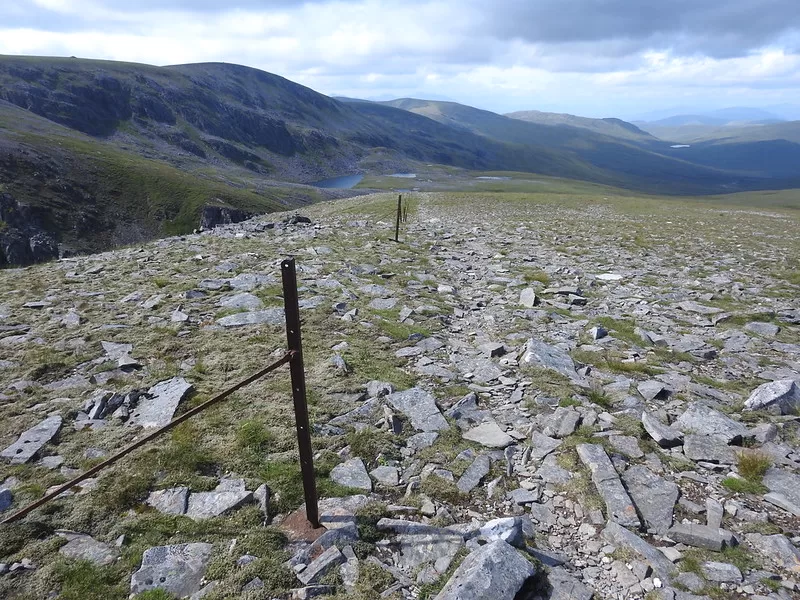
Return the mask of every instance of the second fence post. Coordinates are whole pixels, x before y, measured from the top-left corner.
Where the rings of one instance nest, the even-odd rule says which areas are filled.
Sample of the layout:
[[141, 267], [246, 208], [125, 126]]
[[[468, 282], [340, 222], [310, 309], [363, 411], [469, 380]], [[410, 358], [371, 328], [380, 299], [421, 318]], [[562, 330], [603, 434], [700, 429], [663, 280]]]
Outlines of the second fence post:
[[402, 195], [398, 195], [398, 200], [396, 220], [396, 229], [394, 242], [399, 242], [399, 233], [401, 216], [402, 204]]
[[306, 393], [305, 379], [300, 326], [300, 318], [295, 261], [295, 258], [283, 260], [281, 264], [288, 349], [294, 354], [289, 362], [301, 469], [306, 508], [307, 519], [314, 528], [319, 527], [318, 501], [314, 471]]

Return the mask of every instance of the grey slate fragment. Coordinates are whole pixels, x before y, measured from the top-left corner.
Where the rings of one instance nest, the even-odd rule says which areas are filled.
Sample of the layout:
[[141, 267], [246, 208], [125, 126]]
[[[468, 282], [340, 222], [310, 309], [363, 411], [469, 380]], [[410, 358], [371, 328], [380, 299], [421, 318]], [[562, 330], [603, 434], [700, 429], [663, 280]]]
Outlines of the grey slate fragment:
[[449, 409], [445, 412], [446, 416], [456, 420], [458, 427], [464, 430], [481, 423], [486, 420], [491, 419], [491, 412], [487, 410], [482, 410], [477, 407], [477, 396], [473, 391], [459, 400]]
[[635, 465], [623, 472], [622, 479], [632, 499], [643, 518], [648, 529], [660, 534], [666, 532], [672, 524], [674, 507], [679, 495], [679, 488], [675, 483], [667, 481], [655, 474], [646, 467], [641, 465]]
[[177, 377], [172, 379], [160, 382], [149, 389], [146, 396], [141, 397], [137, 406], [132, 412], [130, 417], [126, 424], [130, 426], [140, 426], [146, 428], [156, 428], [164, 426], [171, 421], [179, 404], [183, 399], [194, 387], [183, 378]]
[[399, 483], [398, 469], [396, 467], [388, 466], [379, 466], [368, 473], [381, 485], [389, 487], [396, 487]]
[[664, 399], [670, 394], [669, 388], [662, 382], [655, 380], [648, 380], [638, 384], [637, 388], [639, 392], [646, 401], [651, 401], [657, 398]]
[[305, 586], [313, 583], [317, 583], [330, 571], [347, 560], [336, 546], [332, 546], [326, 550], [307, 566], [305, 570], [296, 576]]
[[108, 544], [96, 540], [88, 535], [71, 532], [59, 532], [60, 535], [68, 540], [67, 544], [59, 548], [59, 553], [64, 556], [78, 560], [86, 560], [98, 565], [106, 565], [114, 562], [118, 555], [118, 551]]
[[668, 530], [666, 535], [677, 542], [696, 547], [710, 550], [718, 552], [722, 551], [725, 547], [735, 545], [735, 539], [733, 534], [722, 529], [713, 529], [704, 525], [678, 523]]
[[561, 445], [562, 441], [545, 435], [534, 430], [531, 435], [531, 452], [530, 456], [533, 461], [541, 461]]
[[217, 324], [224, 327], [234, 327], [259, 324], [278, 325], [282, 325], [286, 322], [283, 308], [271, 308], [266, 310], [239, 313], [223, 317], [217, 320]]
[[699, 435], [713, 435], [723, 437], [727, 444], [739, 440], [748, 435], [747, 428], [741, 423], [735, 421], [729, 417], [699, 402], [691, 404], [683, 414], [675, 421], [674, 426], [685, 433], [693, 433]]
[[182, 515], [186, 513], [189, 490], [187, 486], [180, 487], [155, 491], [150, 493], [146, 503], [162, 513]]
[[331, 471], [330, 477], [333, 481], [341, 485], [352, 488], [361, 489], [370, 492], [372, 489], [372, 482], [364, 464], [361, 458], [355, 457], [335, 466]]
[[615, 469], [602, 446], [591, 444], [579, 444], [576, 449], [581, 460], [590, 470], [592, 474], [592, 480], [598, 492], [605, 502], [609, 519], [627, 527], [640, 527], [641, 524], [635, 508], [631, 499], [623, 486]]
[[504, 448], [514, 443], [514, 439], [503, 431], [495, 421], [491, 420], [483, 423], [463, 433], [462, 438], [479, 443], [484, 446], [492, 448]]
[[249, 311], [261, 309], [263, 306], [263, 301], [255, 295], [247, 292], [243, 292], [232, 296], [223, 297], [220, 301], [220, 306], [229, 309], [244, 309]]
[[0, 490], [0, 513], [5, 511], [12, 506], [13, 502], [13, 495], [11, 490], [7, 488], [3, 487]]
[[186, 515], [195, 520], [199, 520], [213, 517], [225, 514], [253, 501], [253, 493], [245, 490], [225, 489], [220, 489], [218, 486], [217, 490], [209, 492], [199, 492], [191, 493], [188, 500]]
[[547, 575], [547, 580], [551, 588], [549, 600], [591, 600], [594, 595], [593, 591], [563, 568], [552, 568]]
[[570, 407], [558, 407], [551, 416], [547, 419], [547, 423], [543, 430], [544, 435], [551, 437], [560, 439], [569, 436], [576, 430], [581, 419], [581, 415], [577, 411]]
[[490, 520], [480, 528], [480, 535], [486, 540], [490, 542], [498, 540], [502, 540], [517, 548], [525, 549], [526, 546], [522, 520], [520, 517], [506, 517]]
[[685, 436], [683, 449], [686, 456], [692, 460], [709, 462], [723, 464], [735, 464], [737, 460], [736, 452], [726, 442], [724, 437], [708, 435], [692, 435], [690, 434]]
[[655, 417], [644, 411], [641, 418], [644, 428], [657, 444], [663, 448], [668, 448], [677, 446], [683, 444], [683, 433], [669, 426], [663, 424]]
[[637, 535], [613, 521], [609, 521], [606, 526], [603, 532], [603, 537], [613, 544], [631, 549], [647, 561], [653, 569], [657, 576], [665, 582], [669, 583], [676, 572], [675, 566], [656, 548]]
[[61, 427], [62, 423], [62, 418], [56, 415], [47, 418], [28, 430], [21, 434], [18, 440], [2, 451], [0, 455], [4, 458], [10, 459], [11, 464], [22, 464], [27, 462], [33, 458], [35, 454], [57, 434]]
[[722, 583], [741, 583], [743, 579], [742, 573], [734, 564], [710, 561], [702, 563], [701, 568], [703, 574], [708, 581]]
[[768, 536], [756, 533], [746, 535], [747, 541], [757, 550], [760, 555], [768, 557], [773, 562], [780, 568], [791, 572], [796, 575], [800, 573], [800, 551], [784, 535], [778, 534]]
[[319, 509], [320, 523], [328, 530], [346, 527], [355, 522], [355, 513], [370, 502], [368, 496], [361, 494], [339, 498], [324, 498], [319, 500]]
[[202, 580], [212, 553], [212, 543], [189, 543], [170, 546], [160, 546], [147, 549], [143, 554], [142, 564], [140, 569], [131, 576], [131, 594], [138, 594], [151, 589], [162, 589], [180, 598], [192, 595], [200, 590]]
[[390, 394], [385, 398], [393, 408], [406, 415], [414, 428], [420, 431], [441, 431], [450, 427], [436, 405], [434, 397], [426, 391], [419, 388], [412, 388], [404, 391]]
[[582, 384], [586, 382], [576, 373], [575, 365], [568, 353], [553, 346], [551, 346], [534, 338], [530, 338], [527, 343], [526, 348], [521, 360], [521, 364], [529, 366], [539, 367], [556, 371], [574, 382]]
[[786, 470], [775, 467], [768, 470], [763, 479], [763, 483], [770, 491], [781, 495], [789, 502], [800, 511], [800, 476]]
[[794, 414], [800, 406], [800, 388], [794, 380], [786, 379], [765, 383], [756, 388], [745, 403], [745, 411], [763, 410], [784, 415], [789, 414]]
[[643, 457], [644, 455], [639, 446], [637, 438], [631, 436], [617, 435], [613, 435], [608, 438], [611, 445], [619, 452], [631, 458], [637, 459]]
[[498, 540], [479, 548], [467, 556], [434, 600], [512, 600], [527, 579], [536, 574], [533, 565], [519, 554], [512, 546], [502, 540]]
[[467, 493], [479, 485], [481, 479], [489, 473], [491, 464], [488, 455], [480, 454], [465, 471], [456, 484], [460, 491]]

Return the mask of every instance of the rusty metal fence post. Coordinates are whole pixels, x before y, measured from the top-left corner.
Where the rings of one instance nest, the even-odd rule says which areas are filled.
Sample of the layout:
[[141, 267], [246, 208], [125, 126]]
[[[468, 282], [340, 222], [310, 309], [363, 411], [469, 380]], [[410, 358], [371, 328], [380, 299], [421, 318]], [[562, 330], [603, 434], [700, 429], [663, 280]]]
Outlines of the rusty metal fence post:
[[399, 242], [399, 234], [401, 218], [402, 206], [402, 195], [398, 195], [398, 199], [396, 219], [396, 229], [394, 242]]
[[301, 341], [300, 318], [295, 259], [284, 259], [281, 264], [288, 349], [293, 354], [289, 363], [290, 369], [296, 426], [307, 519], [315, 528], [320, 526], [319, 520], [317, 492], [314, 471], [306, 393], [304, 366]]

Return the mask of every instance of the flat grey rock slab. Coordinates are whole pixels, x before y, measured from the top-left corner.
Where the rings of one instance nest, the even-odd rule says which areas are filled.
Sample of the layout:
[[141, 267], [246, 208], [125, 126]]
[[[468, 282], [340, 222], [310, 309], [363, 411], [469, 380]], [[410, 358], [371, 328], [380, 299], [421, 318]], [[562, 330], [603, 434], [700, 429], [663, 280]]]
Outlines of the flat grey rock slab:
[[495, 448], [504, 448], [516, 442], [511, 436], [504, 432], [494, 420], [483, 423], [461, 434], [463, 438], [480, 444], [486, 447]]
[[581, 415], [577, 411], [570, 407], [558, 407], [548, 419], [543, 431], [544, 435], [551, 437], [560, 439], [568, 436], [575, 432], [581, 420]]
[[679, 523], [675, 525], [667, 531], [666, 535], [673, 540], [687, 545], [719, 552], [727, 546], [733, 545], [735, 540], [733, 534], [722, 529], [711, 528], [704, 525]]
[[223, 317], [217, 320], [217, 324], [224, 327], [235, 327], [260, 324], [275, 325], [283, 325], [285, 322], [284, 308], [272, 308], [264, 310], [239, 313]]
[[641, 419], [644, 428], [657, 444], [663, 448], [669, 448], [682, 445], [684, 436], [682, 432], [674, 428], [662, 423], [655, 417], [643, 411]]
[[689, 434], [685, 436], [683, 449], [686, 456], [692, 460], [731, 465], [737, 463], [737, 455], [733, 448], [727, 444], [724, 437], [711, 435], [695, 435]]
[[763, 337], [774, 337], [779, 333], [781, 329], [779, 326], [772, 323], [755, 321], [747, 323], [744, 327], [745, 330]]
[[559, 439], [553, 438], [534, 430], [531, 435], [531, 452], [530, 456], [533, 461], [541, 461], [560, 446], [563, 442]]
[[800, 512], [800, 476], [784, 469], [773, 467], [767, 471], [763, 479], [763, 484], [773, 493], [780, 494]]
[[657, 475], [644, 466], [635, 464], [623, 473], [622, 480], [632, 499], [644, 519], [647, 528], [659, 534], [665, 533], [672, 526], [674, 506], [678, 499], [679, 489], [675, 483], [667, 481]]
[[783, 415], [795, 413], [800, 406], [800, 388], [794, 380], [786, 379], [765, 383], [756, 388], [745, 402], [744, 408], [749, 411], [762, 410]]
[[223, 491], [199, 492], [191, 493], [188, 499], [186, 515], [194, 520], [201, 520], [222, 515], [234, 510], [253, 501], [253, 493], [245, 490], [234, 490], [230, 491], [222, 490]]
[[713, 435], [723, 437], [727, 444], [748, 435], [747, 429], [742, 423], [735, 421], [729, 417], [699, 402], [691, 404], [685, 412], [675, 421], [674, 426], [685, 433], [691, 433], [709, 436]]
[[634, 505], [623, 485], [614, 467], [602, 446], [593, 444], [580, 444], [576, 447], [580, 460], [591, 470], [592, 480], [598, 492], [605, 502], [609, 519], [627, 527], [640, 527], [641, 524]]
[[68, 558], [79, 560], [86, 560], [98, 565], [107, 565], [115, 561], [118, 555], [118, 551], [110, 545], [96, 540], [87, 535], [70, 532], [58, 532], [61, 536], [68, 540], [66, 545], [62, 546], [59, 550], [60, 554]]
[[429, 447], [433, 445], [439, 436], [438, 432], [423, 432], [412, 435], [406, 442], [406, 448], [416, 452]]
[[223, 308], [232, 309], [244, 309], [249, 311], [262, 309], [263, 305], [263, 301], [255, 295], [247, 292], [243, 292], [235, 295], [223, 297], [219, 303]]
[[390, 394], [385, 398], [391, 406], [408, 417], [413, 427], [419, 431], [441, 431], [450, 427], [437, 406], [434, 397], [426, 391], [420, 388], [412, 388], [404, 391]]
[[155, 428], [162, 427], [171, 421], [179, 404], [194, 387], [183, 378], [179, 377], [160, 382], [149, 389], [146, 396], [141, 397], [136, 408], [132, 410], [126, 425], [131, 426], [140, 426], [146, 428]]
[[622, 454], [634, 459], [640, 458], [644, 456], [644, 454], [639, 446], [637, 438], [632, 436], [616, 435], [611, 435], [608, 439], [613, 448]]
[[625, 547], [635, 552], [649, 563], [656, 575], [666, 582], [670, 582], [677, 570], [671, 561], [666, 558], [662, 552], [634, 533], [615, 522], [609, 520], [603, 532], [603, 537], [614, 545]]
[[150, 493], [146, 503], [162, 513], [181, 515], [186, 514], [189, 491], [188, 487], [182, 486], [180, 487], [154, 491]]
[[555, 484], [553, 485], [566, 484], [571, 480], [572, 476], [571, 472], [559, 466], [554, 459], [555, 459], [555, 455], [549, 455], [543, 462], [540, 468], [535, 473], [536, 476], [546, 483]]
[[553, 346], [549, 345], [534, 338], [530, 338], [527, 343], [526, 347], [521, 360], [521, 364], [534, 367], [549, 369], [557, 372], [574, 382], [586, 383], [577, 373], [575, 369], [575, 365], [568, 353]]
[[326, 574], [336, 567], [346, 562], [346, 558], [335, 545], [327, 549], [308, 565], [305, 570], [298, 574], [297, 578], [305, 585], [318, 583]]
[[734, 564], [711, 561], [707, 561], [701, 564], [701, 570], [707, 581], [721, 583], [741, 583], [743, 579], [741, 571]]
[[489, 473], [491, 466], [491, 462], [488, 455], [483, 454], [478, 456], [464, 472], [456, 485], [460, 491], [467, 493], [479, 485], [481, 480]]
[[523, 523], [521, 517], [503, 517], [488, 521], [487, 523], [480, 528], [480, 534], [483, 539], [490, 542], [498, 540], [502, 540], [517, 548], [525, 549], [526, 546]]
[[491, 419], [491, 412], [487, 410], [479, 409], [477, 405], [477, 396], [473, 391], [459, 400], [450, 408], [445, 413], [446, 416], [456, 420], [457, 426], [463, 430], [468, 429], [485, 421]]
[[781, 569], [788, 571], [796, 575], [800, 573], [800, 550], [794, 546], [786, 536], [779, 534], [771, 535], [770, 536], [755, 533], [746, 535], [747, 540], [758, 552], [761, 556], [765, 556]]
[[639, 392], [646, 401], [651, 401], [657, 398], [664, 398], [670, 394], [670, 388], [662, 382], [655, 380], [648, 380], [638, 384], [637, 388]]
[[278, 282], [274, 276], [248, 273], [242, 273], [227, 281], [227, 282], [232, 288], [245, 291], [252, 291], [252, 290], [262, 286], [271, 285]]
[[333, 481], [341, 485], [352, 488], [362, 489], [368, 492], [372, 491], [372, 481], [361, 458], [355, 457], [335, 466], [331, 471], [330, 476]]
[[525, 288], [520, 292], [519, 301], [520, 305], [526, 308], [532, 308], [539, 303], [534, 288]]
[[369, 303], [369, 307], [376, 310], [391, 310], [396, 306], [398, 302], [398, 298], [375, 298]]
[[357, 511], [367, 505], [370, 501], [369, 497], [361, 494], [351, 496], [343, 497], [326, 498], [320, 499], [318, 504], [320, 519], [320, 523], [328, 530], [351, 526], [355, 521], [355, 515]]
[[4, 512], [10, 508], [13, 503], [13, 494], [11, 490], [4, 487], [0, 487], [0, 512]]
[[467, 556], [435, 599], [436, 600], [512, 600], [527, 580], [534, 575], [536, 571], [532, 564], [520, 554], [513, 546], [502, 540], [497, 540], [475, 550]]
[[358, 290], [362, 293], [370, 296], [377, 297], [389, 298], [392, 294], [392, 291], [387, 287], [375, 284], [369, 284], [359, 287]]
[[418, 528], [409, 528], [406, 532], [396, 534], [392, 544], [399, 549], [399, 556], [396, 563], [403, 570], [412, 571], [425, 564], [430, 564], [440, 576], [448, 569], [454, 557], [464, 546], [464, 539], [459, 533], [424, 525]]
[[678, 307], [685, 311], [702, 315], [707, 316], [718, 314], [724, 312], [723, 310], [715, 307], [711, 307], [699, 304], [693, 301], [685, 301], [678, 304]]
[[591, 600], [594, 596], [594, 592], [565, 569], [560, 567], [550, 569], [547, 575], [547, 580], [551, 588], [549, 600]]
[[112, 360], [117, 360], [129, 354], [133, 348], [132, 344], [126, 343], [118, 343], [105, 341], [101, 341], [101, 344], [108, 358]]
[[17, 441], [12, 444], [1, 452], [0, 456], [10, 460], [11, 464], [22, 464], [27, 462], [33, 458], [39, 450], [53, 438], [61, 428], [62, 420], [61, 416], [51, 416], [36, 425], [30, 429], [21, 434]]
[[380, 484], [387, 487], [396, 487], [399, 483], [399, 476], [397, 467], [387, 466], [379, 466], [368, 473]]
[[154, 589], [161, 589], [180, 598], [190, 596], [201, 590], [201, 582], [205, 574], [212, 551], [212, 543], [190, 543], [168, 546], [160, 546], [147, 549], [143, 554], [142, 565], [140, 569], [131, 576], [131, 594], [137, 594]]

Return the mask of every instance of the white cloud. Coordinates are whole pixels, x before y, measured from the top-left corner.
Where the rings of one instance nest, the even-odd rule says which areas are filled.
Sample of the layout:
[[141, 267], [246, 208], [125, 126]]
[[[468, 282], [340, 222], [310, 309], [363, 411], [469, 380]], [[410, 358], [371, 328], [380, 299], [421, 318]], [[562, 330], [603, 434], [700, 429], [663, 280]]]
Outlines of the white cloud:
[[[636, 15], [635, 26], [615, 17], [630, 0], [613, 0], [607, 14], [570, 12], [570, 30], [555, 0], [542, 0], [534, 11], [529, 0], [499, 0], [495, 4], [476, 0], [411, 0], [401, 4], [384, 0], [305, 2], [243, 0], [228, 5], [184, 0], [145, 1], [138, 4], [121, 0], [22, 0], [0, 7], [0, 54], [70, 55], [163, 65], [189, 62], [222, 61], [244, 64], [280, 74], [326, 93], [367, 96], [445, 96], [499, 111], [533, 108], [564, 110], [595, 116], [607, 116], [683, 102], [724, 103], [734, 97], [738, 103], [776, 103], [794, 99], [800, 86], [800, 35], [794, 27], [795, 14], [781, 19], [754, 17], [746, 0], [732, 0], [718, 7], [686, 0], [662, 0], [660, 9]], [[697, 34], [691, 17], [714, 24], [706, 36]], [[736, 41], [746, 40], [751, 46], [731, 53]], [[747, 36], [746, 21], [751, 20], [759, 35]], [[686, 11], [671, 19], [670, 5]], [[534, 34], [549, 23], [554, 27], [537, 38]], [[565, 0], [573, 9], [585, 0]], [[786, 0], [764, 0], [777, 8]], [[542, 22], [524, 21], [534, 15]]]

